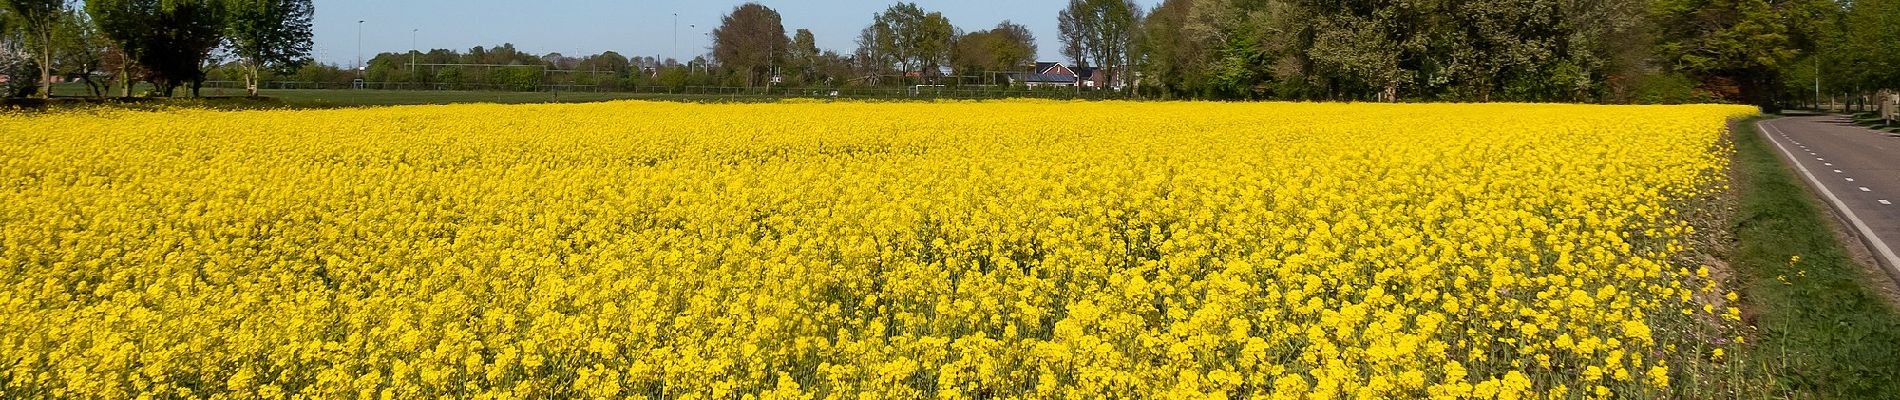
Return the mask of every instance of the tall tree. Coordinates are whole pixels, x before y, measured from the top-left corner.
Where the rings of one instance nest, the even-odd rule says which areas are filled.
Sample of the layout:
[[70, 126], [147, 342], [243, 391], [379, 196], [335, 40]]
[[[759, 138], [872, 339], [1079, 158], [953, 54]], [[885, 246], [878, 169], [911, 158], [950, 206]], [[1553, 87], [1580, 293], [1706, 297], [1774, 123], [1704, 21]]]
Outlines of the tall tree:
[[986, 71], [995, 73], [1015, 70], [1016, 67], [1032, 64], [1037, 50], [1034, 37], [1027, 27], [1005, 20], [992, 29], [968, 33], [958, 39], [952, 57], [952, 64], [960, 69], [975, 71]]
[[39, 81], [35, 80], [38, 75], [38, 67], [33, 59], [37, 58], [30, 50], [25, 48], [10, 25], [12, 17], [5, 7], [0, 7], [0, 74], [9, 78], [0, 81], [0, 98], [30, 96], [39, 90]]
[[1058, 30], [1061, 54], [1074, 66], [1081, 67], [1088, 63], [1088, 55], [1087, 44], [1096, 34], [1090, 30], [1096, 28], [1088, 19], [1088, 14], [1075, 12], [1075, 2], [1071, 2], [1070, 7], [1058, 12]]
[[713, 31], [714, 41], [713, 56], [728, 67], [745, 72], [747, 86], [753, 86], [769, 72], [770, 68], [784, 61], [790, 44], [777, 11], [756, 3], [745, 3], [722, 18], [722, 25]]
[[1129, 53], [1134, 49], [1140, 20], [1143, 16], [1142, 9], [1131, 0], [1070, 0], [1068, 7], [1058, 13], [1058, 26], [1065, 56], [1069, 56], [1075, 65], [1083, 67], [1093, 66], [1100, 67], [1107, 80], [1112, 83], [1118, 70], [1126, 66], [1131, 58]]
[[1838, 41], [1835, 52], [1840, 53], [1836, 58], [1843, 60], [1841, 68], [1845, 73], [1840, 77], [1862, 90], [1900, 89], [1900, 29], [1894, 29], [1900, 26], [1900, 0], [1856, 0], [1843, 18], [1845, 32]]
[[150, 42], [156, 38], [150, 27], [157, 23], [158, 7], [158, 0], [86, 0], [85, 10], [99, 31], [119, 50], [122, 59], [119, 65], [118, 79], [122, 86], [120, 96], [131, 97], [131, 86], [135, 82], [130, 71], [135, 64], [140, 65], [147, 50], [151, 47]]
[[204, 63], [224, 40], [225, 0], [88, 0], [86, 8], [102, 32], [109, 37], [146, 72], [146, 80], [154, 85], [162, 96], [172, 96], [180, 86], [190, 85], [193, 96], [198, 95], [206, 76]]
[[994, 40], [990, 44], [990, 59], [993, 63], [987, 66], [992, 70], [1006, 70], [1021, 66], [1026, 66], [1034, 64], [1038, 49], [1035, 35], [1026, 26], [1006, 20], [1001, 22], [989, 31]]
[[51, 70], [53, 63], [54, 44], [52, 38], [57, 26], [64, 14], [66, 7], [65, 0], [4, 0], [4, 4], [13, 17], [20, 21], [28, 39], [39, 57], [40, 81], [39, 95], [43, 98], [51, 98]]
[[951, 64], [954, 68], [966, 74], [976, 71], [996, 71], [992, 68], [995, 63], [993, 53], [994, 44], [997, 40], [990, 31], [979, 31], [966, 34], [957, 39], [952, 49]]
[[875, 15], [872, 23], [860, 33], [858, 54], [879, 71], [895, 66], [902, 72], [924, 72], [948, 62], [953, 41], [958, 37], [955, 27], [939, 12], [926, 11], [913, 3], [898, 3]]
[[[1170, 95], [1184, 95], [1197, 94], [1201, 67], [1205, 62], [1204, 47], [1186, 29], [1195, 0], [1165, 0], [1152, 11], [1144, 23], [1144, 40], [1140, 43], [1141, 51], [1149, 55], [1150, 61], [1142, 66], [1143, 75], [1151, 77], [1150, 81], [1153, 86]], [[1079, 50], [1070, 51], [1065, 49], [1065, 53], [1081, 54]]]
[[95, 79], [98, 72], [104, 72], [108, 58], [114, 55], [111, 44], [98, 29], [88, 15], [81, 10], [69, 8], [63, 12], [53, 39], [56, 49], [55, 62], [67, 72], [78, 76], [94, 97], [103, 97], [111, 81]]
[[874, 85], [879, 83], [882, 76], [893, 66], [898, 64], [903, 57], [897, 53], [897, 36], [889, 22], [879, 13], [871, 24], [862, 29], [856, 41], [858, 47], [853, 57], [854, 63], [863, 74], [866, 82]]
[[315, 8], [311, 0], [226, 0], [224, 34], [230, 44], [231, 52], [238, 57], [243, 68], [247, 91], [250, 96], [257, 96], [260, 70], [268, 70], [286, 73], [297, 69], [308, 62], [313, 45], [311, 27]]
[[224, 3], [220, 0], [164, 0], [158, 6], [158, 33], [147, 52], [147, 57], [142, 61], [161, 93], [166, 96], [172, 96], [176, 88], [189, 85], [192, 97], [198, 97], [203, 83], [206, 78], [205, 62], [223, 41]]
[[1265, 0], [1166, 0], [1142, 18], [1131, 56], [1139, 56], [1134, 63], [1143, 73], [1143, 84], [1169, 95], [1227, 99], [1300, 98], [1308, 94], [1303, 90], [1316, 75], [1305, 52], [1311, 46], [1313, 29], [1308, 11], [1291, 2], [1272, 2], [1279, 7], [1268, 8]]
[[787, 54], [787, 62], [795, 71], [794, 75], [800, 83], [810, 83], [817, 69], [818, 59], [822, 51], [817, 47], [814, 34], [808, 29], [797, 29], [793, 36]]
[[[1202, 47], [1201, 51], [1208, 60], [1199, 70], [1205, 80], [1201, 89], [1208, 95], [1219, 97], [1253, 99], [1296, 95], [1303, 82], [1292, 73], [1274, 70], [1286, 68], [1278, 57], [1293, 52], [1285, 45], [1297, 43], [1302, 51], [1313, 43], [1309, 35], [1287, 35], [1298, 30], [1277, 31], [1272, 23], [1278, 20], [1285, 23], [1310, 25], [1310, 12], [1303, 14], [1287, 12], [1298, 7], [1276, 1], [1271, 4], [1284, 6], [1273, 9], [1265, 0], [1226, 0], [1224, 7], [1195, 7], [1188, 13], [1185, 25], [1188, 40]], [[1150, 63], [1162, 62], [1156, 57], [1148, 57]]]

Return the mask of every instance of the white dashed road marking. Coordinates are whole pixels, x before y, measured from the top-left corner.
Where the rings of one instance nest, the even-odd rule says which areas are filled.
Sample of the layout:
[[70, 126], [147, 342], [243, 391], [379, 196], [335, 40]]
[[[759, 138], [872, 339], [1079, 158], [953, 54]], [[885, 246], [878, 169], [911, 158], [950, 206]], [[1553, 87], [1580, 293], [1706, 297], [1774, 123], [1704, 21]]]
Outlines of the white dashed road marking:
[[1879, 203], [1883, 205], [1892, 205], [1892, 203], [1888, 200], [1878, 200]]
[[1871, 189], [1870, 189], [1866, 187], [1859, 187], [1859, 190], [1863, 192], [1871, 192]]

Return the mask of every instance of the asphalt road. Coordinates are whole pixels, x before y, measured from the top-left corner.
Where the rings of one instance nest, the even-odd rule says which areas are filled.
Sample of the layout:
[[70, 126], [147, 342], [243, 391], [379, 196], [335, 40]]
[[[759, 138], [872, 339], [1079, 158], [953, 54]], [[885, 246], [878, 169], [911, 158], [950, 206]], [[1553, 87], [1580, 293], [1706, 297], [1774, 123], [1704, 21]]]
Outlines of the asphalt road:
[[1782, 118], [1760, 122], [1760, 131], [1772, 141], [1785, 159], [1791, 161], [1795, 169], [1848, 224], [1848, 228], [1867, 244], [1873, 256], [1890, 275], [1900, 280], [1900, 256], [1896, 256], [1895, 249], [1900, 247], [1900, 137], [1854, 125], [1845, 116], [1821, 115]]

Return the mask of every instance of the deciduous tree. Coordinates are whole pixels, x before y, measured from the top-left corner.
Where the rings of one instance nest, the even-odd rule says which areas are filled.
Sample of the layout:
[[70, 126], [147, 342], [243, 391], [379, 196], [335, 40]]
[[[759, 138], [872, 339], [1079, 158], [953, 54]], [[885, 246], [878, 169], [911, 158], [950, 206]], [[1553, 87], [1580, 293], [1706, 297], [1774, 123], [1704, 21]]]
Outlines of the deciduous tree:
[[157, 23], [159, 1], [155, 0], [89, 0], [84, 3], [87, 14], [99, 30], [119, 51], [124, 60], [120, 63], [119, 80], [122, 86], [121, 96], [130, 98], [133, 81], [130, 71], [135, 64], [141, 66], [146, 52], [152, 47], [149, 43], [157, 38], [151, 27]]
[[95, 98], [104, 96], [110, 84], [110, 80], [96, 80], [97, 73], [103, 72], [109, 57], [115, 55], [110, 43], [99, 30], [87, 14], [81, 10], [69, 8], [63, 11], [53, 39], [55, 50], [55, 63], [68, 73], [77, 75]]
[[1840, 78], [1865, 91], [1881, 89], [1900, 89], [1900, 27], [1900, 4], [1900, 0], [1856, 0], [1843, 16], [1845, 31], [1836, 47], [1842, 61]]
[[1126, 65], [1134, 46], [1143, 13], [1142, 9], [1131, 0], [1071, 0], [1066, 8], [1058, 13], [1058, 26], [1065, 56], [1069, 57], [1076, 66], [1085, 67], [1091, 66], [1100, 67], [1109, 82], [1114, 82], [1116, 70]]
[[224, 41], [225, 0], [89, 0], [85, 7], [100, 29], [146, 71], [146, 80], [154, 85], [162, 96], [170, 96], [181, 86], [189, 85], [193, 95], [197, 96], [206, 76], [204, 63]]
[[818, 58], [821, 54], [821, 50], [817, 47], [814, 34], [808, 29], [797, 29], [791, 40], [787, 53], [787, 63], [794, 72], [793, 76], [800, 83], [808, 83], [812, 81], [817, 68]]
[[924, 10], [913, 3], [898, 3], [875, 15], [872, 24], [860, 32], [858, 55], [873, 67], [872, 74], [877, 74], [895, 65], [902, 72], [923, 72], [948, 62], [951, 47], [958, 34], [947, 18], [938, 13]]
[[714, 41], [713, 54], [723, 65], [744, 72], [747, 86], [757, 85], [773, 66], [784, 61], [791, 42], [787, 37], [778, 12], [772, 9], [756, 3], [745, 3], [722, 18], [722, 25], [713, 31]]
[[261, 70], [284, 72], [294, 71], [308, 61], [313, 45], [311, 25], [315, 7], [310, 0], [225, 0], [224, 35], [230, 43], [231, 52], [238, 57], [243, 68], [248, 95], [258, 95], [258, 82]]
[[952, 64], [959, 69], [970, 71], [986, 71], [994, 73], [1013, 70], [1018, 67], [1033, 64], [1036, 51], [1035, 39], [1032, 33], [1024, 26], [1005, 20], [992, 29], [968, 33], [958, 38], [952, 57]]
[[49, 98], [51, 94], [51, 70], [53, 63], [54, 44], [52, 38], [59, 22], [66, 10], [65, 0], [0, 0], [9, 11], [12, 17], [20, 21], [20, 26], [24, 31], [30, 47], [36, 50], [40, 72], [40, 86], [39, 95], [43, 98]]

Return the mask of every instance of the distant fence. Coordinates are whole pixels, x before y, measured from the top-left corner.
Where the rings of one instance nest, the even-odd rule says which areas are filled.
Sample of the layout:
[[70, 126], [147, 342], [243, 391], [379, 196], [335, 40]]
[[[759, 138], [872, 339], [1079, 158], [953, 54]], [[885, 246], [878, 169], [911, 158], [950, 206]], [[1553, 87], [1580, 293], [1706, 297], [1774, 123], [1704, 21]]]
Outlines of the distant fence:
[[[369, 82], [351, 83], [288, 81], [266, 81], [259, 84], [260, 89], [271, 90], [417, 90], [440, 91], [493, 91], [548, 92], [609, 91], [595, 85], [519, 85], [472, 83], [424, 83], [402, 82]], [[238, 81], [205, 81], [202, 88], [209, 89], [242, 90], [246, 89], [245, 83]]]
[[[1129, 93], [1117, 90], [1061, 88], [1031, 88], [996, 85], [871, 87], [751, 87], [699, 86], [653, 86], [607, 87], [592, 85], [545, 85], [527, 86], [498, 84], [383, 82], [340, 83], [324, 82], [270, 81], [260, 83], [259, 88], [267, 90], [462, 91], [555, 92], [591, 92], [696, 96], [823, 98], [886, 99], [920, 98], [927, 99], [989, 99], [1012, 98], [1079, 99], [1124, 99], [1134, 97]], [[213, 91], [245, 90], [245, 83], [236, 81], [206, 81], [202, 88]]]

